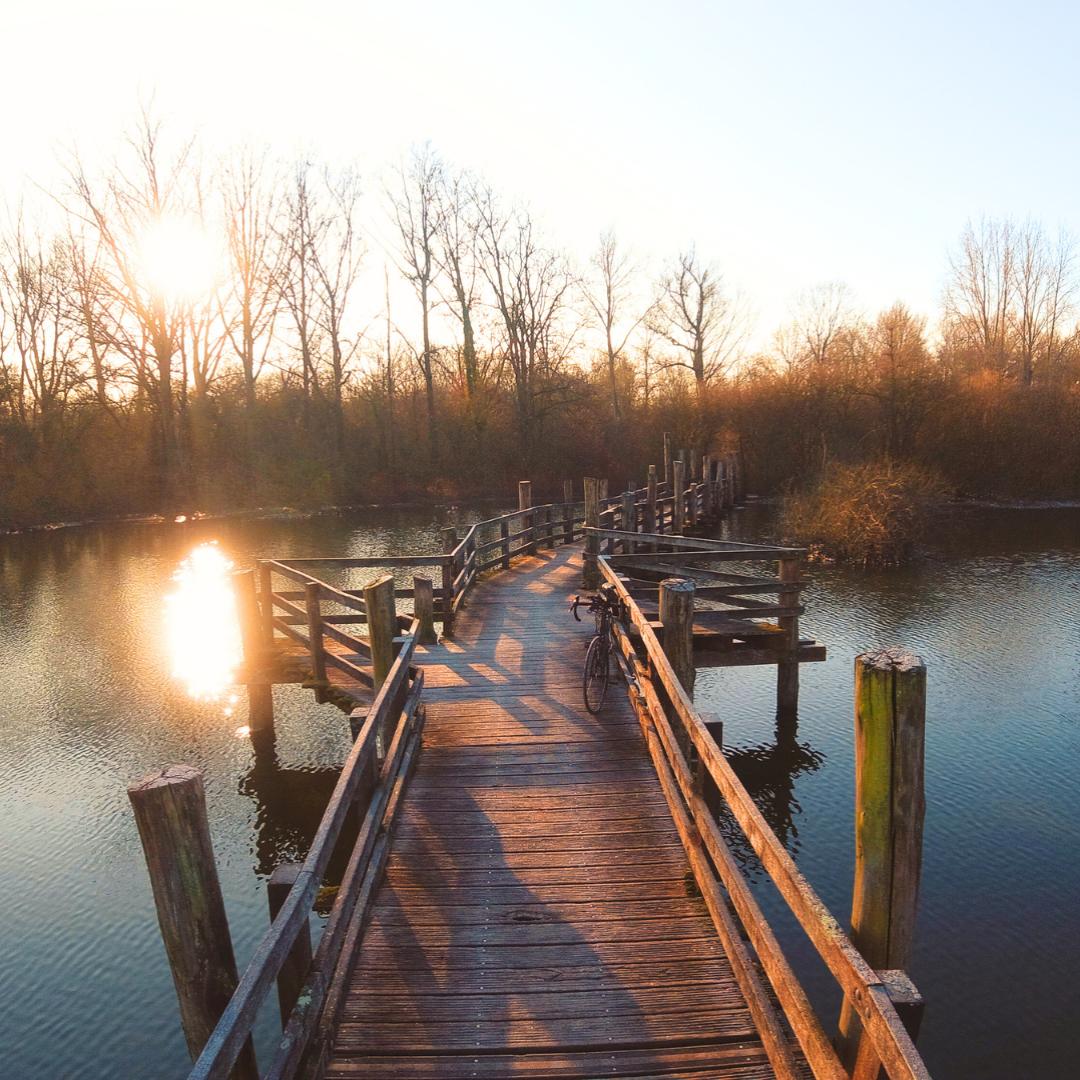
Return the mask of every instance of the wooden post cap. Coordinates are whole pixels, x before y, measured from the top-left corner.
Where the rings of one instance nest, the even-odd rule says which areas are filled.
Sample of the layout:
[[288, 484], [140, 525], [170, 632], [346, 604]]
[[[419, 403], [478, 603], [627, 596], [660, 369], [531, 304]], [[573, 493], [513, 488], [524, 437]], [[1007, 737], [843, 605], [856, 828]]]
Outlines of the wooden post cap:
[[137, 794], [157, 788], [180, 784], [202, 783], [202, 773], [196, 767], [184, 764], [171, 764], [150, 773], [128, 785], [128, 794]]
[[860, 654], [856, 657], [856, 661], [868, 668], [880, 671], [914, 672], [921, 671], [925, 672], [925, 663], [921, 657], [909, 650], [901, 646], [888, 646], [874, 649]]
[[686, 578], [674, 577], [662, 579], [659, 586], [667, 591], [694, 593], [695, 589], [694, 582]]

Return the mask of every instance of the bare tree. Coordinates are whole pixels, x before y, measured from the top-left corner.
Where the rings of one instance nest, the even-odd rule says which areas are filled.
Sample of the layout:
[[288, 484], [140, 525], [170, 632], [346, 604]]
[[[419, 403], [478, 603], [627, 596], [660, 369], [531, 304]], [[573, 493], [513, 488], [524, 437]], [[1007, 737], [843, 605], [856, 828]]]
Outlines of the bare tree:
[[477, 260], [477, 233], [479, 225], [476, 211], [475, 182], [464, 172], [447, 173], [443, 171], [438, 179], [436, 233], [438, 241], [434, 256], [448, 293], [447, 303], [462, 326], [462, 363], [465, 393], [470, 410], [474, 409], [480, 378], [480, 366], [475, 334], [474, 312], [477, 302], [478, 271]]
[[540, 244], [532, 218], [525, 210], [503, 213], [490, 190], [481, 193], [477, 203], [481, 226], [479, 236], [483, 273], [491, 291], [501, 322], [502, 335], [501, 350], [512, 381], [515, 412], [527, 465], [532, 461], [540, 424], [546, 414], [567, 399], [568, 381], [561, 376], [570, 341], [561, 324], [573, 280], [563, 256]]
[[167, 294], [161, 283], [153, 281], [140, 259], [147, 232], [171, 216], [189, 216], [192, 208], [187, 201], [192, 189], [192, 143], [184, 143], [169, 155], [163, 150], [160, 125], [144, 113], [128, 143], [133, 162], [126, 168], [119, 165], [105, 181], [94, 181], [77, 158], [69, 169], [72, 200], [69, 210], [90, 231], [86, 243], [98, 252], [92, 335], [99, 346], [126, 358], [134, 385], [153, 402], [156, 423], [156, 454], [162, 503], [168, 508], [179, 492], [182, 470], [174, 396], [173, 367], [180, 347], [189, 297]]
[[592, 259], [595, 280], [586, 284], [583, 291], [587, 304], [604, 334], [606, 369], [613, 417], [616, 422], [622, 418], [618, 387], [618, 367], [629, 339], [651, 312], [652, 305], [643, 306], [636, 318], [627, 318], [626, 309], [632, 301], [632, 282], [636, 271], [631, 256], [621, 250], [614, 232], [607, 232], [601, 235], [599, 246]]
[[47, 441], [68, 400], [81, 381], [76, 348], [77, 325], [69, 301], [72, 290], [72, 273], [67, 251], [60, 242], [48, 243], [39, 234], [31, 234], [20, 217], [0, 246], [0, 312], [8, 329], [7, 339], [17, 364], [11, 366], [5, 357], [6, 348], [0, 347], [0, 362], [14, 413], [26, 428]]
[[434, 466], [439, 459], [439, 439], [434, 390], [434, 366], [430, 332], [431, 294], [437, 268], [435, 256], [436, 235], [440, 216], [438, 202], [443, 182], [443, 167], [438, 156], [429, 145], [413, 151], [409, 165], [398, 167], [396, 188], [389, 193], [392, 217], [400, 238], [401, 271], [415, 290], [421, 306], [422, 348], [416, 352], [424, 381], [428, 423], [430, 463]]
[[281, 253], [276, 238], [281, 234], [277, 219], [279, 211], [278, 178], [268, 173], [265, 157], [243, 152], [226, 165], [221, 179], [224, 226], [230, 265], [223, 317], [233, 349], [241, 364], [245, 409], [247, 417], [248, 465], [253, 461], [256, 396], [256, 382], [266, 362], [268, 351], [273, 341], [273, 328], [278, 312]]
[[676, 349], [676, 356], [662, 364], [691, 370], [699, 392], [712, 380], [724, 374], [736, 358], [747, 332], [747, 314], [742, 302], [728, 297], [724, 290], [722, 279], [715, 268], [701, 263], [692, 247], [677, 257], [673, 265], [661, 278], [659, 300], [648, 321], [650, 328]]
[[1004, 373], [1009, 365], [1009, 328], [1014, 280], [1014, 230], [1010, 222], [982, 219], [977, 228], [969, 221], [961, 236], [960, 249], [950, 257], [950, 278], [945, 295], [945, 316], [948, 331], [953, 339], [972, 352], [978, 363]]
[[926, 319], [913, 314], [903, 303], [896, 303], [878, 316], [868, 331], [870, 379], [862, 382], [863, 392], [877, 400], [881, 413], [882, 449], [887, 457], [904, 457], [910, 453], [928, 407], [939, 392], [931, 367], [931, 359], [925, 338]]
[[844, 283], [828, 282], [814, 287], [803, 293], [796, 302], [792, 322], [786, 333], [786, 354], [785, 359], [790, 366], [808, 364], [820, 369], [836, 361], [842, 350], [845, 334], [856, 321], [849, 288]]
[[318, 304], [318, 255], [328, 224], [326, 216], [322, 211], [311, 178], [311, 165], [302, 161], [295, 166], [289, 190], [285, 198], [284, 218], [279, 242], [282, 253], [282, 268], [280, 278], [282, 302], [289, 314], [296, 336], [296, 346], [299, 353], [304, 430], [311, 431], [311, 400], [318, 394], [317, 358], [319, 339], [317, 310]]
[[1040, 355], [1050, 367], [1061, 324], [1071, 306], [1076, 284], [1073, 269], [1075, 253], [1073, 243], [1067, 233], [1062, 232], [1053, 246], [1038, 223], [1029, 221], [1013, 230], [1014, 250], [1011, 260], [1013, 308], [1010, 315], [1019, 378], [1023, 385], [1030, 386], [1034, 382]]
[[330, 397], [332, 407], [334, 442], [340, 468], [344, 448], [344, 390], [349, 374], [350, 365], [360, 344], [359, 335], [350, 339], [346, 333], [346, 322], [353, 291], [365, 251], [365, 246], [359, 234], [358, 209], [361, 191], [358, 175], [351, 168], [338, 173], [324, 172], [327, 218], [325, 227], [319, 230], [319, 243], [315, 251], [315, 267], [319, 305], [318, 325], [328, 350]]

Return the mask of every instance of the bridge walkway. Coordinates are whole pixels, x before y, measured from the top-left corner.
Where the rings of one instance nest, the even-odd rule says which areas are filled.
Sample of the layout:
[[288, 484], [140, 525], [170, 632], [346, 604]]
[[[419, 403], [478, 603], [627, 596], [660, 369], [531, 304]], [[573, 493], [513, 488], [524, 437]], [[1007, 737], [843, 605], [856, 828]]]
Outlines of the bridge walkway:
[[457, 620], [453, 640], [416, 651], [415, 662], [424, 667], [426, 715], [420, 759], [402, 807], [385, 874], [352, 972], [326, 1070], [326, 1076], [421, 1080], [464, 1077], [735, 1077], [750, 1080], [774, 1075], [692, 874], [629, 698], [614, 684], [599, 718], [582, 706], [580, 669], [592, 622], [574, 623], [566, 608], [581, 579], [581, 550], [575, 544], [521, 559], [509, 570], [477, 583]]

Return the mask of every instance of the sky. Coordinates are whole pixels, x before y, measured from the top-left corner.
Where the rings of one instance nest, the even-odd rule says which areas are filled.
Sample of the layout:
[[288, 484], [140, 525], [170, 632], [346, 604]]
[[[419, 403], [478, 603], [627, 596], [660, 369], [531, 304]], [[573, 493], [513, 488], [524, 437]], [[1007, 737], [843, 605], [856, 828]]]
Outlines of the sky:
[[0, 200], [15, 206], [26, 192], [58, 191], [63, 154], [75, 146], [89, 163], [108, 161], [145, 101], [175, 133], [196, 133], [208, 151], [236, 143], [359, 166], [379, 214], [384, 170], [415, 146], [430, 140], [445, 159], [483, 174], [499, 192], [527, 203], [557, 243], [584, 263], [603, 229], [614, 229], [643, 262], [655, 267], [690, 243], [751, 301], [760, 342], [786, 318], [801, 292], [825, 282], [844, 282], [868, 315], [900, 299], [934, 320], [952, 247], [968, 218], [1008, 216], [1079, 231], [1080, 5], [1047, 3], [884, 3], [586, 0], [321, 2], [1, 0]]

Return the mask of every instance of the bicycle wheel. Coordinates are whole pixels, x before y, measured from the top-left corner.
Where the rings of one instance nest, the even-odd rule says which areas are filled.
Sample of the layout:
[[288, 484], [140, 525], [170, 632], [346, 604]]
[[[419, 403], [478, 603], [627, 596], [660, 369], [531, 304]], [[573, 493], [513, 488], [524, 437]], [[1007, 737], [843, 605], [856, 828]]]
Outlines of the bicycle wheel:
[[605, 697], [609, 679], [609, 654], [608, 643], [599, 635], [593, 638], [587, 650], [584, 666], [583, 681], [583, 696], [586, 709], [593, 714], [600, 712]]

